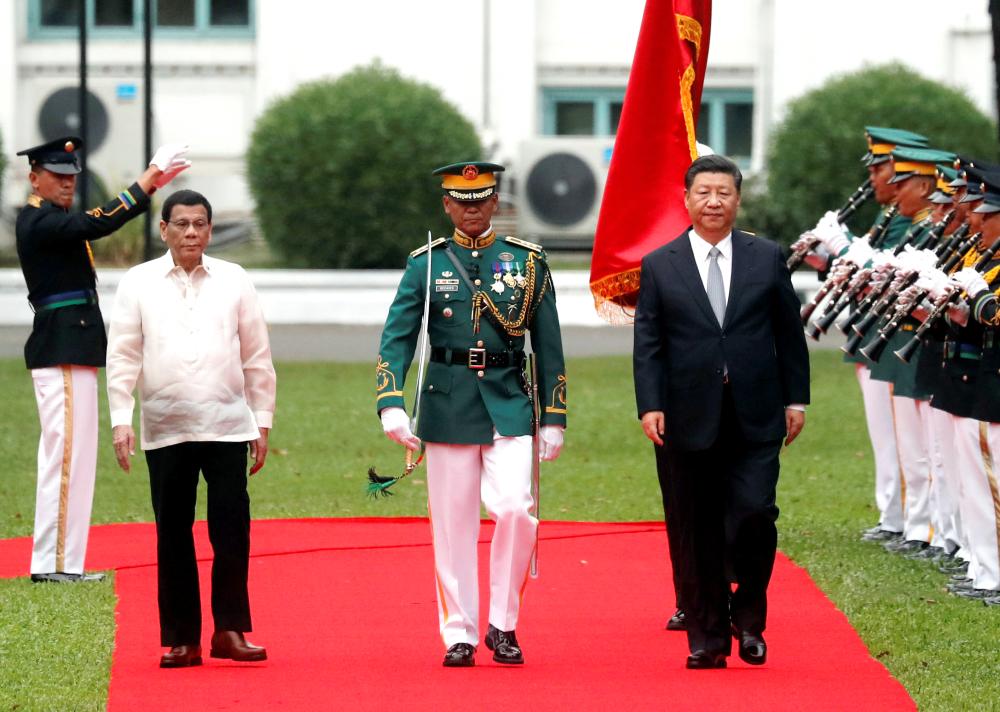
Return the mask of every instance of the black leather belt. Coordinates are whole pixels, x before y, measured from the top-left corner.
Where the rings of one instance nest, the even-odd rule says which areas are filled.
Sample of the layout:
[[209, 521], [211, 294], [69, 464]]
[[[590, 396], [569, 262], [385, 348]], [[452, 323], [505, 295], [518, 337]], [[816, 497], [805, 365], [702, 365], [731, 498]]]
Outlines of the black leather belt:
[[475, 370], [482, 370], [488, 367], [496, 367], [519, 366], [524, 363], [525, 355], [521, 350], [515, 351], [489, 352], [482, 348], [460, 349], [449, 349], [442, 347], [431, 347], [430, 361], [454, 365], [463, 365]]
[[29, 303], [35, 312], [51, 310], [57, 309], [69, 306], [91, 304], [98, 304], [98, 297], [96, 291], [92, 289], [84, 289], [50, 295]]

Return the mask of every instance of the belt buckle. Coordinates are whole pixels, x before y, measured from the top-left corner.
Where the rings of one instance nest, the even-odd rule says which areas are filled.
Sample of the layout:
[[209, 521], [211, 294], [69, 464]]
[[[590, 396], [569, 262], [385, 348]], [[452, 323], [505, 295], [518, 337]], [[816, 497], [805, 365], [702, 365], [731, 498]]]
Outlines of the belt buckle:
[[470, 348], [468, 352], [468, 368], [475, 370], [485, 370], [486, 366], [486, 348]]

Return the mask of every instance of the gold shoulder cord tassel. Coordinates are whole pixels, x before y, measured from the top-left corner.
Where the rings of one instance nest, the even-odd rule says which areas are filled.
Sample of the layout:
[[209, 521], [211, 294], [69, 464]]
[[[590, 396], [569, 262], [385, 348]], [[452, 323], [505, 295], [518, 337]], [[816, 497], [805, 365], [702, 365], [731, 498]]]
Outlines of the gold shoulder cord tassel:
[[[530, 315], [532, 315], [540, 302], [547, 288], [547, 282], [543, 282], [543, 288], [536, 299], [524, 299], [521, 303], [518, 313], [513, 319], [507, 319], [486, 292], [477, 292], [473, 301], [473, 306], [475, 325], [478, 331], [478, 322], [480, 313], [484, 310], [488, 310], [496, 322], [500, 324], [510, 336], [520, 336], [524, 335]], [[525, 271], [526, 273], [525, 292], [528, 296], [534, 294], [537, 276], [536, 257], [532, 252], [527, 258]]]

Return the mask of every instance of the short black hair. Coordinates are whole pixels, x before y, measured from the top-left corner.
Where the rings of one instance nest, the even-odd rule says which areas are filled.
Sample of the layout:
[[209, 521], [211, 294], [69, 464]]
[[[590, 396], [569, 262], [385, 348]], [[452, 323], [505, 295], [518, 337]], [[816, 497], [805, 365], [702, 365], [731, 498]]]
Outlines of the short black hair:
[[715, 154], [700, 157], [693, 161], [685, 173], [685, 189], [689, 191], [697, 175], [701, 173], [724, 173], [732, 176], [738, 193], [740, 192], [742, 180], [742, 173], [734, 162], [724, 156]]
[[179, 205], [192, 206], [201, 205], [205, 207], [207, 215], [208, 222], [212, 223], [212, 207], [206, 197], [199, 192], [187, 189], [181, 189], [173, 193], [167, 197], [162, 206], [161, 213], [161, 219], [165, 222], [169, 222], [174, 206]]

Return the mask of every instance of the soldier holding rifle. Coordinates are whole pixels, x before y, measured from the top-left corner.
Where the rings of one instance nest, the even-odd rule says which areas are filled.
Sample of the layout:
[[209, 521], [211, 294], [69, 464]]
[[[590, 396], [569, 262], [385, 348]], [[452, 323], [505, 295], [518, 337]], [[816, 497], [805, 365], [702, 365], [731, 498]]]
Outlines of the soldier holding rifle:
[[[532, 511], [533, 432], [540, 459], [554, 460], [561, 450], [566, 419], [566, 377], [552, 278], [541, 247], [512, 237], [498, 238], [490, 221], [498, 207], [497, 175], [504, 167], [492, 163], [472, 162], [444, 166], [433, 173], [442, 176], [443, 206], [456, 228], [450, 237], [435, 240], [412, 252], [384, 326], [376, 372], [377, 406], [386, 436], [412, 450], [426, 446], [429, 509], [433, 534], [440, 631], [447, 650], [443, 664], [450, 667], [474, 666], [479, 637], [477, 554], [480, 498], [496, 526], [491, 546], [489, 627], [484, 641], [498, 663], [521, 664], [524, 658], [515, 634], [522, 593], [537, 540], [537, 521]], [[431, 358], [420, 392], [418, 430], [413, 434], [404, 406], [404, 380], [418, 342], [426, 303]], [[525, 333], [530, 333], [537, 364], [540, 422], [533, 425], [532, 402], [525, 385]]]
[[[892, 414], [892, 400], [887, 382], [871, 380], [866, 359], [847, 355], [845, 361], [854, 363], [856, 376], [862, 393], [869, 435], [871, 439], [875, 462], [875, 500], [880, 513], [878, 524], [866, 531], [862, 538], [874, 541], [887, 541], [899, 537], [903, 530], [903, 510], [901, 480]], [[879, 228], [879, 243], [886, 247], [895, 247], [903, 237], [911, 221], [892, 212], [898, 185], [889, 182], [894, 174], [891, 162], [891, 151], [898, 146], [926, 147], [927, 138], [912, 132], [893, 128], [869, 126], [864, 130], [869, 149], [862, 160], [866, 165], [876, 201], [882, 206], [882, 211], [873, 228]], [[854, 238], [843, 229], [820, 229], [820, 237], [824, 250], [831, 255], [838, 256], [846, 252]]]

